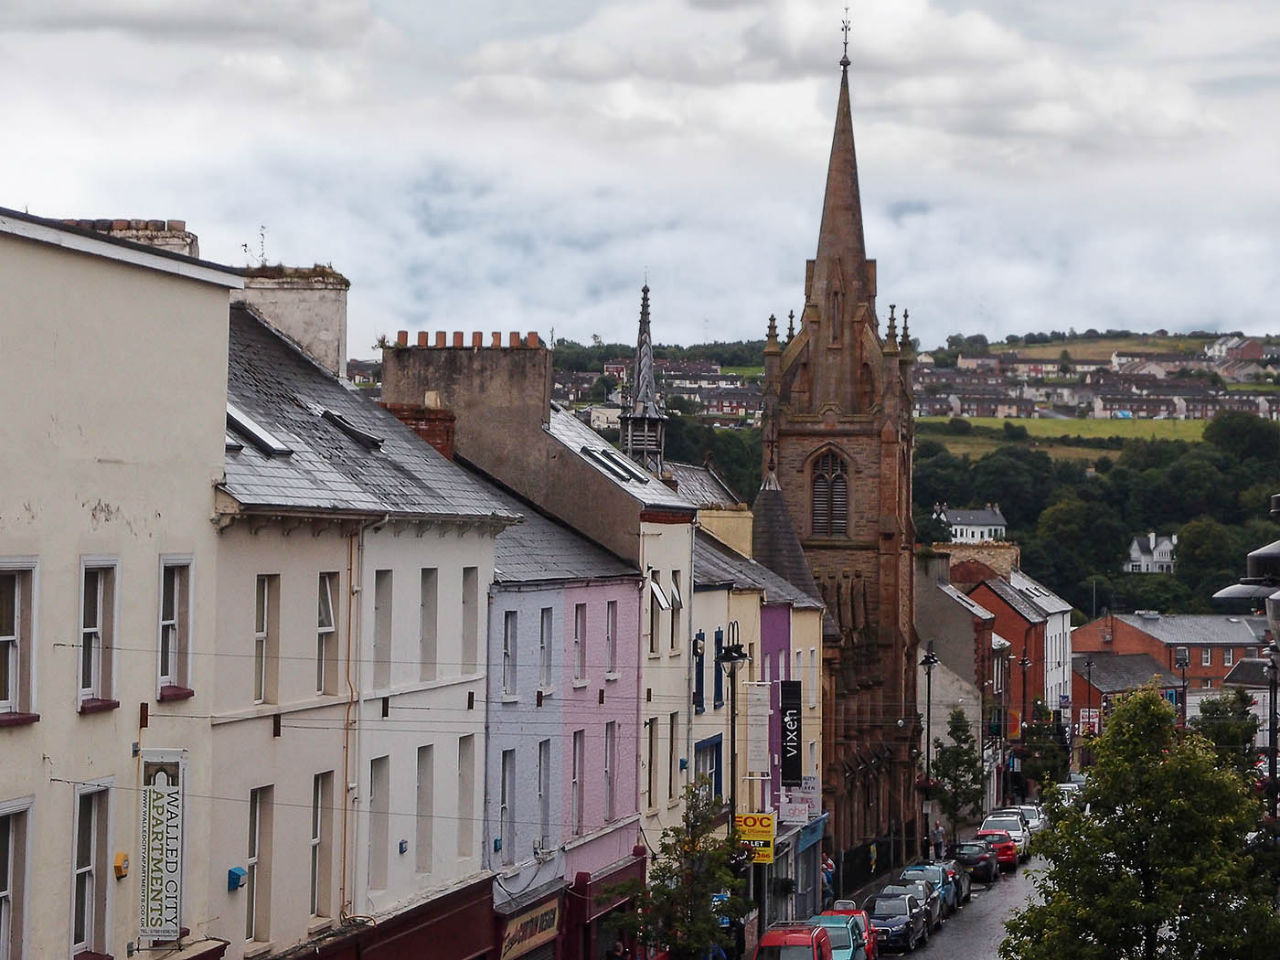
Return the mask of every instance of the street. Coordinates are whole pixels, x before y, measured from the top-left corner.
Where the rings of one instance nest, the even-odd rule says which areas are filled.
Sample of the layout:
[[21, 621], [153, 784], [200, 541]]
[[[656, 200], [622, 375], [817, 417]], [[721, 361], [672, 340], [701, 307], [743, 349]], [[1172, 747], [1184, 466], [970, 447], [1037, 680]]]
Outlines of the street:
[[1034, 856], [1031, 861], [989, 888], [982, 884], [974, 884], [971, 901], [944, 923], [942, 929], [932, 935], [928, 944], [918, 949], [913, 956], [945, 958], [949, 960], [996, 960], [999, 945], [1004, 935], [1004, 920], [1028, 902], [1033, 893], [1033, 886], [1028, 871], [1035, 869], [1044, 862]]

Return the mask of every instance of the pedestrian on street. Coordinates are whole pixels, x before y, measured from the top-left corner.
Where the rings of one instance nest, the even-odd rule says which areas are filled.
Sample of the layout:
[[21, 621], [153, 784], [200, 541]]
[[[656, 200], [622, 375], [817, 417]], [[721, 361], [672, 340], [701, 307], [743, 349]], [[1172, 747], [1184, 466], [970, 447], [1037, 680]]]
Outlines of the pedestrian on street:
[[630, 954], [623, 943], [621, 939], [615, 939], [612, 949], [605, 955], [605, 960], [630, 960]]
[[932, 832], [932, 836], [934, 851], [934, 859], [941, 860], [943, 856], [943, 852], [946, 840], [946, 832], [940, 821], [935, 821], [935, 826]]

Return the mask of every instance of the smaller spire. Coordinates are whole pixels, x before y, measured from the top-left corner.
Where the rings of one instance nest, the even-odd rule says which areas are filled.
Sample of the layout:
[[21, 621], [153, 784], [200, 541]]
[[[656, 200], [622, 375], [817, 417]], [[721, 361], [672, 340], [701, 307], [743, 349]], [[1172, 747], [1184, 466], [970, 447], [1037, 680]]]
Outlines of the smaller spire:
[[850, 27], [849, 8], [845, 7], [845, 16], [842, 21], [843, 43], [843, 55], [840, 64], [843, 70], [846, 74], [851, 62], [848, 56], [848, 47]]
[[787, 342], [790, 343], [794, 336], [794, 323], [795, 317], [794, 310], [790, 310], [788, 317], [789, 320], [787, 332]]
[[777, 338], [777, 329], [776, 316], [771, 313], [768, 323], [767, 335], [768, 339], [773, 340]]
[[896, 306], [892, 304], [890, 306], [890, 312], [886, 334], [886, 340], [896, 343], [897, 339], [896, 320], [894, 313]]
[[901, 344], [904, 349], [911, 345], [908, 323], [909, 319], [909, 311], [904, 307], [901, 340]]

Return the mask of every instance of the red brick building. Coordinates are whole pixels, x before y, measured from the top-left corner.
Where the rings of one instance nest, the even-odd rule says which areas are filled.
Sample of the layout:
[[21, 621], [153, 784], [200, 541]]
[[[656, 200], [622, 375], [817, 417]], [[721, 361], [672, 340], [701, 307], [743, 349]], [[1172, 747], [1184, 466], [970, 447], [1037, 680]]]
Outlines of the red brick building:
[[[845, 58], [816, 255], [806, 264], [801, 328], [783, 344], [771, 318], [765, 350], [764, 484], [782, 493], [775, 501], [799, 538], [807, 564], [828, 609], [824, 641], [824, 806], [831, 811], [835, 850], [848, 850], [875, 838], [891, 838], [900, 858], [919, 831], [914, 750], [919, 742], [915, 665], [918, 658], [912, 622], [914, 530], [911, 517], [912, 367], [914, 356], [904, 316], [900, 338], [891, 306], [887, 327], [882, 332], [876, 313], [876, 264], [866, 254]], [[757, 545], [758, 559], [773, 567], [770, 544]], [[778, 517], [757, 518], [778, 530], [783, 526]]]

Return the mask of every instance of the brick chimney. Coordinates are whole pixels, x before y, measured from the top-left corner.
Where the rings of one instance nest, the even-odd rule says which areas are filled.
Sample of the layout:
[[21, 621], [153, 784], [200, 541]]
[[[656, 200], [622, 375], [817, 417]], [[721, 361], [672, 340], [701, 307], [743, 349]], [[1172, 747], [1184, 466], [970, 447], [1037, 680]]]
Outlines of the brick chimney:
[[186, 230], [186, 222], [182, 220], [110, 219], [70, 219], [61, 220], [65, 225], [80, 229], [104, 234], [115, 238], [143, 244], [194, 258], [199, 258], [198, 236]]
[[336, 376], [345, 377], [347, 357], [347, 293], [351, 283], [330, 266], [318, 264], [308, 268], [273, 266], [252, 267], [244, 269], [244, 290], [232, 291], [232, 302], [243, 301], [254, 308], [270, 325], [293, 341], [306, 353]]
[[[381, 405], [412, 429], [422, 439], [429, 443], [446, 458], [452, 460], [454, 456], [454, 448], [456, 417], [451, 411], [424, 405], [399, 404], [383, 402]], [[428, 394], [427, 400], [432, 400], [432, 395]]]

